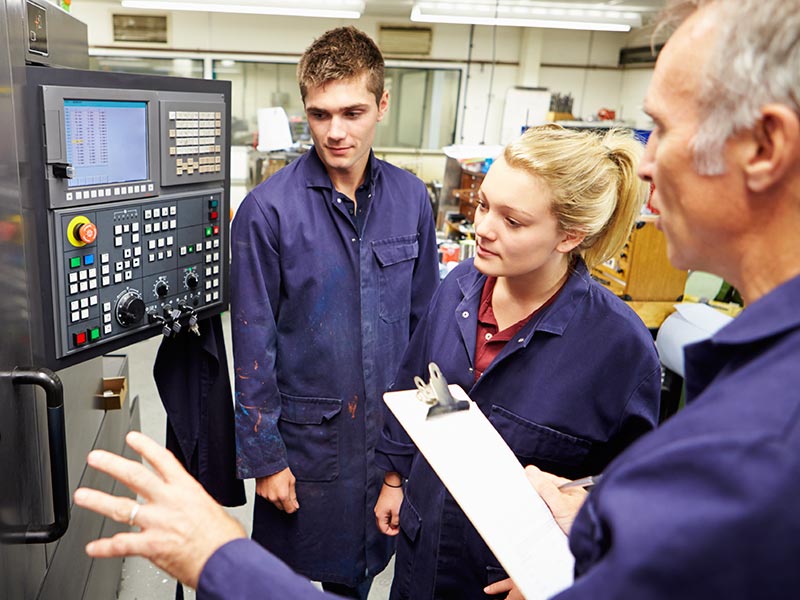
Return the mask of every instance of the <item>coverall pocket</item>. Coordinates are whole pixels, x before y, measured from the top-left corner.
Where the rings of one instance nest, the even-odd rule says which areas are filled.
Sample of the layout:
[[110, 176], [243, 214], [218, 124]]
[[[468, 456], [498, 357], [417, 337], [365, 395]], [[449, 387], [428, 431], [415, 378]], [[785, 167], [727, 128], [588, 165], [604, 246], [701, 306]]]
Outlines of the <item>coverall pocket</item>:
[[399, 515], [399, 526], [402, 532], [413, 542], [416, 538], [421, 526], [421, 519], [417, 511], [407, 498], [404, 498]]
[[502, 407], [492, 405], [489, 419], [523, 465], [533, 464], [542, 469], [563, 476], [574, 477], [588, 459], [593, 446], [592, 441], [559, 431], [548, 426], [542, 425], [518, 415]]
[[410, 316], [412, 284], [415, 261], [419, 254], [419, 246], [417, 234], [402, 236], [373, 241], [372, 246], [373, 252], [380, 267], [379, 274], [379, 312], [381, 319], [387, 322], [394, 322]]
[[342, 404], [341, 399], [304, 397], [281, 394], [281, 412], [279, 422], [279, 430], [286, 447], [289, 466], [298, 481], [317, 482], [333, 481], [339, 477], [339, 437], [338, 424], [335, 418], [341, 411]]
[[415, 563], [415, 558], [419, 550], [416, 541], [421, 525], [421, 519], [416, 509], [406, 495], [401, 506], [399, 516], [399, 526], [402, 533], [398, 536], [395, 563], [395, 572], [392, 587], [391, 598], [410, 598], [412, 578], [416, 574]]

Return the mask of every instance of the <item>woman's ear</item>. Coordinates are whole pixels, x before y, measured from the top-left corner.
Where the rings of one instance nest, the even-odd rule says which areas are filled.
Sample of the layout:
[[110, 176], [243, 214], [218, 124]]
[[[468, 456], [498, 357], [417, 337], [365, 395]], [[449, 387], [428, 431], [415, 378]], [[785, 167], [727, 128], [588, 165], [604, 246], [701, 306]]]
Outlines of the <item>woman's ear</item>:
[[794, 167], [800, 152], [800, 118], [789, 106], [773, 103], [764, 106], [761, 111], [761, 117], [751, 131], [743, 168], [749, 191], [758, 193], [763, 192], [784, 179], [788, 170]]
[[575, 248], [582, 243], [586, 236], [585, 233], [573, 231], [567, 231], [562, 234], [563, 236], [561, 241], [556, 247], [556, 251], [566, 254], [570, 253]]

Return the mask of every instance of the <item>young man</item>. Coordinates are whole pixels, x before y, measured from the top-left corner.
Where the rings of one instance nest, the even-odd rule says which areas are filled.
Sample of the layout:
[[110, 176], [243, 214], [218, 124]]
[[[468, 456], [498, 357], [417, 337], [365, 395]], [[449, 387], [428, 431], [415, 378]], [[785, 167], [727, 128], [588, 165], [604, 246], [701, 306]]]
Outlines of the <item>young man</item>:
[[315, 147], [253, 190], [239, 208], [232, 229], [231, 305], [236, 385], [237, 460], [240, 478], [257, 478], [253, 537], [299, 572], [344, 595], [365, 598], [373, 576], [386, 566], [393, 548], [375, 528], [371, 513], [382, 485], [382, 472], [373, 465], [373, 450], [382, 426], [382, 394], [391, 383], [411, 333], [428, 304], [439, 278], [434, 222], [426, 189], [419, 178], [375, 158], [371, 150], [377, 124], [388, 110], [388, 93], [384, 88], [384, 62], [379, 50], [370, 37], [350, 26], [327, 31], [306, 50], [298, 66], [298, 80]]
[[[645, 106], [656, 124], [640, 174], [655, 183], [655, 201], [675, 266], [714, 271], [735, 285], [749, 304], [742, 314], [707, 341], [687, 348], [687, 407], [656, 430], [646, 435], [611, 463], [584, 503], [585, 493], [559, 491], [556, 485], [564, 481], [531, 469], [531, 479], [568, 535], [576, 561], [576, 581], [558, 599], [737, 599], [793, 597], [800, 588], [800, 514], [795, 506], [800, 495], [800, 312], [800, 236], [800, 2], [796, 0], [713, 0], [699, 3], [666, 44], [658, 60]], [[104, 453], [91, 460], [153, 502], [137, 508], [131, 500], [80, 490], [78, 503], [143, 527], [142, 534], [100, 541], [88, 548], [93, 557], [143, 553], [198, 586], [209, 598], [236, 598], [258, 593], [261, 598], [311, 599], [323, 596], [262, 550], [259, 557], [228, 516], [212, 517], [221, 511], [186, 474], [157, 446], [146, 450], [140, 440], [133, 442], [166, 472], [151, 485], [142, 466]], [[175, 540], [174, 528], [192, 532], [191, 523], [214, 523], [214, 540], [185, 540], [203, 546], [196, 559], [181, 557], [182, 545], [176, 541], [169, 555], [159, 550], [158, 539]], [[199, 497], [195, 516], [185, 515], [185, 497]], [[501, 594], [510, 589], [509, 581], [487, 588], [487, 594]]]

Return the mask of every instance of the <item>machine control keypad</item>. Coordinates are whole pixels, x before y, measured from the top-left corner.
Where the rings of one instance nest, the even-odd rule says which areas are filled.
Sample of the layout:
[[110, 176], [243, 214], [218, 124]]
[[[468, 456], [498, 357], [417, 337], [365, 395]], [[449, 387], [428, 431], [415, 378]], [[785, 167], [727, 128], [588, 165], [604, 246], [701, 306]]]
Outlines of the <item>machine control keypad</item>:
[[[125, 335], [130, 332], [153, 326], [147, 315], [158, 314], [183, 306], [198, 310], [220, 301], [224, 284], [223, 254], [220, 250], [223, 235], [218, 208], [221, 198], [221, 190], [169, 198], [141, 199], [107, 205], [95, 205], [79, 214], [73, 209], [56, 215], [62, 229], [63, 258], [59, 274], [64, 280], [65, 297], [58, 299], [64, 354]], [[83, 241], [75, 234], [77, 225], [86, 228], [89, 223], [95, 228], [94, 242], [77, 245]]]

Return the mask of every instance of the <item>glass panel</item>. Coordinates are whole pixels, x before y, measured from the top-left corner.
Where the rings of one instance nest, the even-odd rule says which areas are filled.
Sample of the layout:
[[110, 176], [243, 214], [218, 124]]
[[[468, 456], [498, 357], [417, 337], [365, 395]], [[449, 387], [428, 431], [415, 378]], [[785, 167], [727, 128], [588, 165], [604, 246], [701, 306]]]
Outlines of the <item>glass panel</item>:
[[90, 69], [95, 70], [170, 76], [197, 78], [203, 78], [203, 61], [199, 59], [179, 58], [153, 58], [126, 56], [90, 56]]
[[387, 68], [385, 74], [385, 85], [390, 95], [390, 110], [383, 122], [378, 127], [375, 143], [375, 147], [403, 147], [437, 149], [454, 142], [461, 71], [457, 69], [399, 68]]
[[296, 65], [289, 63], [265, 63], [238, 61], [225, 59], [213, 61], [213, 71], [215, 79], [231, 81], [232, 95], [232, 144], [249, 145], [253, 144], [257, 130], [257, 112], [259, 108], [276, 107], [283, 107], [292, 125], [292, 133], [294, 142], [311, 140], [307, 133], [302, 101], [296, 80]]
[[[385, 84], [390, 93], [390, 109], [385, 119], [379, 124], [374, 145], [378, 147], [438, 148], [454, 142], [461, 69], [386, 68]], [[296, 77], [296, 63], [259, 63], [224, 59], [213, 61], [214, 78], [232, 81], [232, 138], [234, 144], [252, 145], [257, 129], [257, 112], [259, 108], [280, 106], [284, 108], [290, 120], [294, 142], [310, 140]]]

